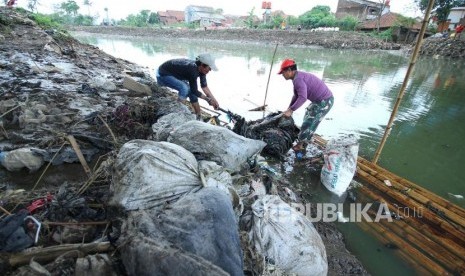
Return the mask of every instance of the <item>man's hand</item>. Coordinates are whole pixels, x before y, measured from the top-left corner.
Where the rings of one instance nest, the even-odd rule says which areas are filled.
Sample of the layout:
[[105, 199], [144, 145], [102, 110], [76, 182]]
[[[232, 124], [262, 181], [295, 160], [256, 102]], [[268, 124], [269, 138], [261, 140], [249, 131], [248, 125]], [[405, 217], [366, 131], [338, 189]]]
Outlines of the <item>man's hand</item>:
[[219, 108], [219, 105], [217, 101], [215, 101], [217, 100], [213, 98], [209, 103], [210, 105], [214, 107], [215, 110]]
[[293, 113], [293, 112], [290, 108], [286, 110], [283, 114], [285, 117], [291, 117]]

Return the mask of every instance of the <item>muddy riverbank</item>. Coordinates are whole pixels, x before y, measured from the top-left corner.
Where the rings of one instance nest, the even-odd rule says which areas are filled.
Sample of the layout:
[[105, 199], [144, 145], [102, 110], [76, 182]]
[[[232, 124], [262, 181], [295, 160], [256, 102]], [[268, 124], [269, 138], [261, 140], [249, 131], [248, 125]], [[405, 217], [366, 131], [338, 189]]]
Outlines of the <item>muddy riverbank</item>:
[[[70, 27], [71, 31], [85, 32], [97, 34], [103, 34], [125, 36], [145, 36], [165, 38], [176, 38], [206, 40], [217, 40], [250, 43], [261, 43], [308, 47], [321, 47], [331, 49], [377, 50], [391, 50], [407, 52], [411, 52], [414, 45], [408, 44], [400, 44], [381, 40], [362, 32], [348, 32], [342, 31], [314, 32], [306, 30], [299, 31], [293, 30], [230, 29], [195, 30], [183, 29], [133, 28], [113, 26], [94, 26], [92, 27]], [[465, 39], [452, 39], [432, 36], [425, 39], [420, 50], [420, 55], [435, 57], [465, 58]]]

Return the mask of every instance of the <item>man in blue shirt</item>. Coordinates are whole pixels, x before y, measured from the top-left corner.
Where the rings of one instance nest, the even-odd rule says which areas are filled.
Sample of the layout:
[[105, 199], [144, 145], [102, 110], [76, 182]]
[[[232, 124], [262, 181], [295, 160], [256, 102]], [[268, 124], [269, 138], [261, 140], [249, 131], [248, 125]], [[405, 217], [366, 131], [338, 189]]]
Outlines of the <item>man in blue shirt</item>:
[[[211, 92], [207, 85], [206, 75], [212, 70], [218, 71], [213, 58], [209, 53], [199, 55], [195, 60], [185, 59], [175, 59], [169, 60], [160, 65], [156, 74], [158, 84], [160, 85], [169, 87], [178, 91], [178, 101], [182, 102], [189, 98], [195, 113], [199, 120], [201, 112], [200, 107], [198, 102], [198, 98], [204, 99], [217, 110], [219, 108], [219, 104]], [[197, 78], [199, 78], [201, 88], [204, 94], [198, 91]]]

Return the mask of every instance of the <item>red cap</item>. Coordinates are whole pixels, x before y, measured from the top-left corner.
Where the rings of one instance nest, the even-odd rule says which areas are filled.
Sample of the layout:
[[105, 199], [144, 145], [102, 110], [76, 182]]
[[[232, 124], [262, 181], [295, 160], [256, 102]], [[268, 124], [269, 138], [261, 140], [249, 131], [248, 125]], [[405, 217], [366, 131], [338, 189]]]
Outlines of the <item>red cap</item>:
[[295, 65], [295, 61], [291, 59], [286, 59], [282, 62], [280, 70], [278, 73], [278, 74], [282, 74], [283, 71], [289, 67]]

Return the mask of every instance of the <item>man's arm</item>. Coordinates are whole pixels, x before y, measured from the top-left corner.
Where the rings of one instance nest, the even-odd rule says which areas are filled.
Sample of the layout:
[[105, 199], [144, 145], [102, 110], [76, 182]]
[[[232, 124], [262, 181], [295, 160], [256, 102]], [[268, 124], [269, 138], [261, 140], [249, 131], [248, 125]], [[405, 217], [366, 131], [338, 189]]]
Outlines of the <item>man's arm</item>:
[[202, 89], [205, 94], [200, 97], [205, 100], [212, 106], [216, 109], [220, 106], [219, 105], [217, 101], [213, 95], [208, 87], [209, 86], [204, 86], [206, 87], [202, 87]]

